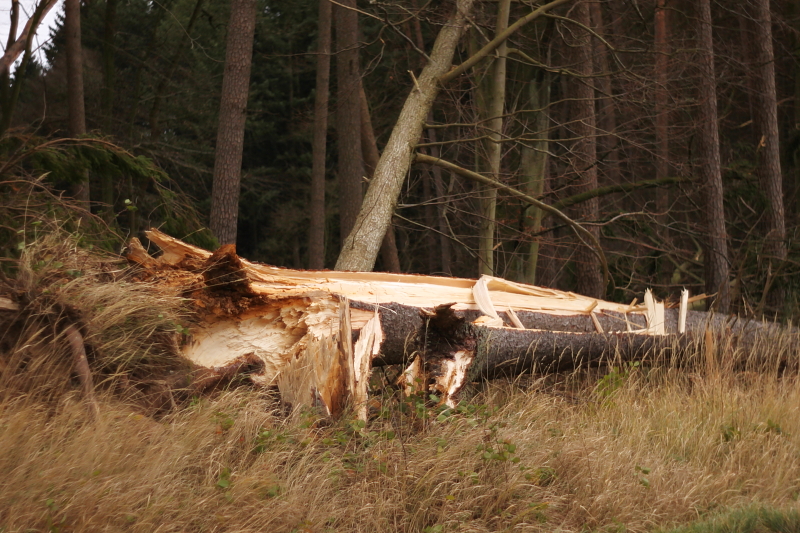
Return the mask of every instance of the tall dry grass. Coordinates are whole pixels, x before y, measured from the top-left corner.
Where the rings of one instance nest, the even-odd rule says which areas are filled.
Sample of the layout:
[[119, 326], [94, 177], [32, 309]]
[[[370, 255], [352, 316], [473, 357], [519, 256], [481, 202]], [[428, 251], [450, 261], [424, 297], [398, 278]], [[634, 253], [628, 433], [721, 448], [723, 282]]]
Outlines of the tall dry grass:
[[65, 396], [54, 411], [19, 397], [0, 404], [0, 525], [4, 531], [257, 531], [294, 532], [597, 531], [645, 531], [692, 522], [728, 509], [753, 505], [796, 510], [800, 483], [800, 381], [770, 373], [692, 375], [680, 370], [626, 372], [618, 370], [598, 381], [577, 378], [570, 396], [495, 382], [453, 414], [425, 408], [424, 402], [385, 400], [383, 410], [365, 427], [348, 419], [326, 425], [312, 413], [285, 414], [272, 397], [244, 388], [205, 399], [157, 421], [138, 414], [113, 398], [104, 400], [99, 418], [90, 423], [77, 396]]

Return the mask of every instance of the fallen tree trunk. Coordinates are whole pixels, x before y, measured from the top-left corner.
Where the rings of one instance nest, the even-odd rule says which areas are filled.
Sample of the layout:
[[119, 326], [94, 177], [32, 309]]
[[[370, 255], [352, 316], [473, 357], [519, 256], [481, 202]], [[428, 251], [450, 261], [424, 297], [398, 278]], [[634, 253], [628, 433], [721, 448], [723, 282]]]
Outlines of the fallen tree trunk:
[[[452, 406], [465, 385], [480, 378], [531, 371], [555, 372], [591, 365], [639, 360], [684, 365], [693, 345], [704, 344], [706, 352], [736, 353], [742, 361], [761, 344], [785, 330], [778, 325], [690, 311], [685, 297], [679, 309], [666, 309], [648, 294], [643, 305], [620, 304], [486, 276], [476, 280], [401, 274], [290, 270], [252, 263], [238, 257], [232, 244], [224, 246], [212, 254], [154, 230], [147, 235], [164, 253], [152, 258], [135, 238], [130, 245], [128, 259], [142, 267], [141, 279], [180, 293], [193, 304], [198, 318], [181, 350], [196, 365], [228, 373], [236, 361], [261, 360], [263, 365], [247, 364], [251, 380], [266, 386], [277, 385], [284, 400], [290, 404], [315, 406], [336, 417], [350, 401], [363, 419], [367, 414], [367, 384], [373, 366], [403, 364], [402, 383], [408, 392], [421, 389], [435, 393]], [[782, 361], [796, 360], [796, 335], [793, 330], [791, 340], [780, 345]]]

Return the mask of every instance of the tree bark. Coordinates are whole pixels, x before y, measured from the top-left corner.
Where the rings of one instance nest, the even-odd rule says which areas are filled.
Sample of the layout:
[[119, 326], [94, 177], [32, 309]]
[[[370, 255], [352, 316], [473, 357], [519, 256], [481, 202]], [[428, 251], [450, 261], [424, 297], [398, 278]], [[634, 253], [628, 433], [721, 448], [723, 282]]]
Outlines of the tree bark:
[[714, 305], [719, 312], [726, 313], [729, 308], [729, 271], [726, 227], [723, 200], [723, 186], [722, 182], [717, 109], [716, 85], [710, 0], [698, 0], [698, 62], [700, 79], [699, 84], [699, 108], [698, 163], [704, 194], [706, 229], [707, 233], [704, 255], [706, 292], [718, 294]]
[[221, 244], [235, 244], [236, 241], [242, 158], [253, 45], [257, 9], [257, 2], [253, 0], [231, 0], [231, 9], [226, 46], [226, 57], [221, 98], [215, 158], [210, 228]]
[[[571, 164], [573, 175], [573, 193], [581, 193], [597, 188], [596, 125], [593, 81], [591, 77], [593, 70], [591, 39], [589, 32], [578, 27], [572, 30], [573, 39], [566, 44], [572, 48], [572, 59], [576, 73], [582, 77], [569, 80], [573, 101], [571, 105], [571, 123], [569, 129], [576, 140], [572, 145]], [[576, 277], [576, 292], [594, 297], [600, 297], [605, 293], [605, 289], [596, 256], [585, 246], [578, 245], [574, 253]], [[599, 203], [595, 197], [581, 204], [578, 210], [579, 218], [584, 220], [595, 221], [599, 218]], [[574, 21], [590, 28], [591, 22], [588, 1], [582, 0], [575, 5], [573, 13]], [[591, 226], [588, 230], [599, 240], [599, 227]]]
[[359, 62], [358, 13], [352, 9], [356, 7], [356, 0], [345, 0], [335, 7], [337, 57], [337, 115], [336, 122], [338, 157], [339, 211], [340, 219], [340, 237], [342, 244], [352, 230], [362, 203], [362, 182], [364, 175], [361, 141], [361, 97], [360, 93], [361, 79]]
[[[753, 63], [751, 73], [753, 90], [752, 95], [753, 122], [757, 147], [757, 173], [761, 187], [768, 201], [768, 206], [765, 215], [767, 229], [764, 241], [767, 277], [771, 282], [770, 275], [775, 274], [787, 257], [785, 218], [780, 151], [775, 72], [771, 24], [772, 24], [769, 0], [752, 0], [750, 26], [752, 30], [751, 46]], [[766, 300], [772, 307], [779, 311], [783, 305], [784, 291], [781, 283], [772, 283], [772, 289], [764, 287], [768, 294]]]
[[314, 129], [312, 153], [311, 201], [310, 210], [309, 249], [309, 268], [316, 269], [324, 268], [325, 198], [326, 153], [330, 70], [330, 58], [332, 5], [330, 0], [319, 0], [318, 27], [318, 46], [314, 119]]
[[[78, 137], [84, 135], [86, 131], [84, 100], [83, 71], [81, 36], [81, 25], [80, 0], [65, 0], [65, 13], [64, 18], [67, 73], [68, 127], [68, 133], [70, 137]], [[89, 210], [90, 192], [87, 172], [77, 184], [75, 184], [73, 191], [75, 197], [85, 209]]]

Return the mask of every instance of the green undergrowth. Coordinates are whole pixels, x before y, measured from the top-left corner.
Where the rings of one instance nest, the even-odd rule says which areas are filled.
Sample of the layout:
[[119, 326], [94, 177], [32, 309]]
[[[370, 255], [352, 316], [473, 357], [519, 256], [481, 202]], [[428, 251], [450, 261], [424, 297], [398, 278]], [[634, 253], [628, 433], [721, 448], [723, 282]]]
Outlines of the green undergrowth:
[[695, 523], [671, 529], [659, 530], [663, 533], [794, 533], [800, 532], [800, 513], [797, 508], [779, 509], [755, 506], [740, 509], [733, 510], [719, 514], [713, 518]]

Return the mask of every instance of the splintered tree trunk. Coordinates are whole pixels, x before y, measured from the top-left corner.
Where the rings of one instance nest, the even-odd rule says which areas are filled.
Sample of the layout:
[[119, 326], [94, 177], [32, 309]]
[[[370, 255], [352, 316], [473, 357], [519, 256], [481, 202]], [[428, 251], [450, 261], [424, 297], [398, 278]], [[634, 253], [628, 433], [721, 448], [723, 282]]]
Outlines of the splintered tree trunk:
[[[503, 146], [501, 142], [503, 125], [503, 111], [505, 104], [505, 98], [507, 54], [508, 44], [504, 41], [497, 49], [497, 55], [494, 59], [491, 71], [491, 84], [487, 100], [488, 108], [484, 119], [488, 119], [486, 123], [488, 128], [488, 141], [486, 145], [489, 175], [496, 181], [501, 181], [501, 163]], [[494, 275], [494, 249], [496, 222], [497, 189], [490, 186], [482, 186], [481, 191], [481, 215], [479, 235], [479, 270], [481, 274]], [[510, 12], [510, 0], [500, 0], [497, 8], [496, 29], [495, 36], [501, 35], [507, 30]]]
[[231, 0], [231, 9], [226, 46], [226, 57], [221, 98], [213, 181], [210, 228], [221, 244], [236, 243], [242, 157], [248, 96], [257, 4], [256, 0]]
[[698, 0], [698, 61], [700, 78], [699, 83], [699, 108], [698, 163], [704, 192], [706, 229], [707, 233], [704, 255], [706, 282], [706, 292], [718, 294], [714, 305], [719, 312], [726, 313], [729, 307], [729, 272], [726, 229], [723, 199], [717, 108], [716, 81], [713, 46], [712, 23], [710, 0]]
[[325, 198], [326, 150], [328, 115], [329, 87], [330, 75], [330, 56], [332, 5], [330, 0], [320, 0], [319, 4], [318, 25], [318, 46], [314, 119], [314, 130], [312, 150], [311, 202], [310, 209], [309, 244], [309, 267], [313, 269], [319, 269], [324, 268]]
[[[796, 365], [800, 338], [796, 330], [781, 330], [780, 326], [722, 316], [688, 311], [688, 297], [682, 297], [680, 309], [667, 309], [646, 292], [645, 305], [635, 307], [485, 276], [478, 280], [380, 273], [290, 270], [251, 263], [236, 256], [233, 245], [225, 245], [212, 254], [153, 230], [146, 235], [164, 254], [152, 258], [135, 238], [130, 244], [128, 259], [139, 265], [139, 280], [168, 293], [181, 292], [196, 317], [186, 344], [180, 348], [184, 356], [210, 374], [246, 373], [253, 384], [278, 387], [283, 400], [295, 406], [316, 407], [331, 416], [341, 415], [348, 402], [362, 419], [367, 418], [368, 381], [373, 366], [400, 364], [405, 368], [398, 382], [407, 392], [431, 392], [453, 407], [464, 387], [483, 378], [533, 371], [550, 372], [635, 360], [676, 365], [693, 364], [688, 348], [703, 343], [706, 354], [725, 353], [732, 368], [754, 362], [756, 344], [771, 339], [771, 349], [780, 351], [778, 360]], [[775, 334], [784, 331], [783, 342], [775, 342]]]
[[[569, 80], [574, 102], [570, 102], [570, 129], [575, 139], [572, 150], [572, 170], [574, 174], [574, 193], [584, 192], [597, 188], [596, 130], [593, 81], [590, 77], [593, 71], [591, 35], [585, 30], [579, 28], [574, 30], [575, 41], [567, 44], [572, 47], [575, 70], [582, 77]], [[599, 297], [604, 293], [603, 280], [597, 258], [589, 247], [578, 245], [574, 254], [576, 269], [576, 292], [590, 296]], [[593, 198], [581, 204], [578, 211], [582, 220], [595, 221], [599, 218], [599, 203], [597, 198]], [[573, 12], [575, 21], [587, 27], [591, 25], [588, 1], [582, 0], [576, 4]], [[599, 228], [591, 225], [589, 230], [599, 239]]]
[[359, 63], [358, 14], [352, 8], [356, 7], [356, 0], [345, 0], [333, 10], [336, 18], [337, 68], [337, 108], [336, 123], [338, 155], [339, 212], [340, 216], [340, 238], [343, 243], [353, 229], [362, 201], [362, 181], [364, 174], [361, 145], [361, 98], [360, 94], [361, 78]]
[[768, 207], [765, 214], [767, 230], [764, 240], [764, 248], [767, 258], [767, 285], [764, 289], [769, 304], [779, 310], [783, 303], [784, 291], [781, 282], [776, 283], [772, 276], [777, 274], [787, 256], [785, 220], [777, 111], [776, 87], [771, 25], [771, 16], [769, 0], [752, 0], [751, 21], [752, 35], [751, 39], [752, 67], [751, 75], [753, 84], [752, 101], [753, 119], [757, 149], [757, 173], [760, 184], [768, 200]]
[[[83, 67], [81, 37], [81, 25], [80, 0], [65, 0], [65, 10], [64, 21], [65, 29], [67, 65], [68, 132], [71, 137], [78, 137], [86, 133], [84, 98]], [[89, 209], [90, 193], [88, 177], [88, 172], [80, 182], [74, 186], [74, 195], [85, 209]]]

